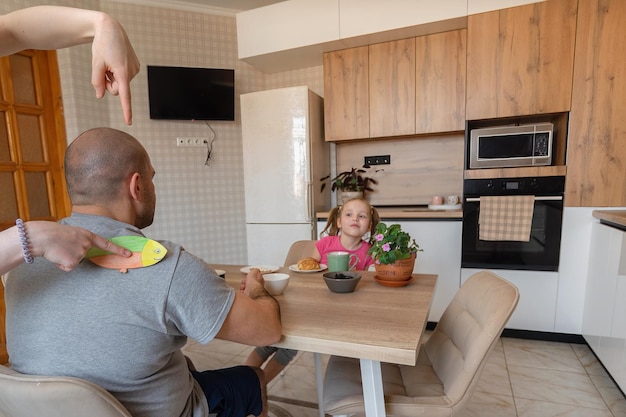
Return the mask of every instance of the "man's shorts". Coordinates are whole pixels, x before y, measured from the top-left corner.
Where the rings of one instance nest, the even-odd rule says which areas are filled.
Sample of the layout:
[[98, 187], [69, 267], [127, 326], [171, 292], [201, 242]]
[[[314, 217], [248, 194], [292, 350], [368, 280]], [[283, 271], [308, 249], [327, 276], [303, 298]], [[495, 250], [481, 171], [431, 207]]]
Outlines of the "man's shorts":
[[200, 372], [190, 371], [201, 387], [206, 397], [210, 413], [222, 417], [245, 417], [251, 414], [256, 416], [261, 413], [263, 406], [260, 382], [257, 374], [250, 366], [238, 366], [230, 368], [204, 371]]

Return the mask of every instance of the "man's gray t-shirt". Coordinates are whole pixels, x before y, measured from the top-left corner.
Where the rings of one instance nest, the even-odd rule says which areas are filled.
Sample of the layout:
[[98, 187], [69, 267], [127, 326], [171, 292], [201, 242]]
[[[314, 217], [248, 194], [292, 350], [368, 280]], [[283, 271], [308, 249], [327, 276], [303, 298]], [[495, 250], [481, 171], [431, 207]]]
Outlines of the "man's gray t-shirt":
[[[119, 399], [134, 417], [205, 417], [208, 413], [205, 398], [189, 371], [181, 349], [189, 336], [201, 343], [208, 343], [219, 331], [234, 301], [234, 291], [203, 261], [186, 252], [181, 246], [161, 241], [168, 251], [164, 259], [150, 267], [131, 269], [126, 273], [100, 267], [84, 259], [73, 272], [63, 272], [45, 259], [37, 259], [34, 264], [21, 266], [9, 274], [5, 295], [7, 310], [6, 326], [8, 350], [12, 367], [20, 373], [79, 377], [100, 385]], [[142, 235], [139, 229], [106, 217], [74, 214], [60, 223], [83, 227], [107, 238], [124, 235]]]

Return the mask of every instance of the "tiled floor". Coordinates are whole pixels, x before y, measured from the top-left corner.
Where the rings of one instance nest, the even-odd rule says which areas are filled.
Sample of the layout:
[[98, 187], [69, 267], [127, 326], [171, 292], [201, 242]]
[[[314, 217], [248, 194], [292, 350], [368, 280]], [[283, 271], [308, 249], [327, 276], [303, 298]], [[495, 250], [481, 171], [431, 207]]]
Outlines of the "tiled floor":
[[[626, 417], [626, 400], [586, 345], [558, 343], [508, 338], [502, 338], [490, 358], [469, 406], [463, 416], [476, 417]], [[283, 374], [268, 384], [272, 415], [276, 417], [318, 417], [314, 362], [312, 354], [300, 352]], [[184, 350], [199, 370], [243, 364], [251, 348], [230, 342], [216, 340], [205, 346], [190, 341]], [[327, 357], [322, 357], [325, 366]]]

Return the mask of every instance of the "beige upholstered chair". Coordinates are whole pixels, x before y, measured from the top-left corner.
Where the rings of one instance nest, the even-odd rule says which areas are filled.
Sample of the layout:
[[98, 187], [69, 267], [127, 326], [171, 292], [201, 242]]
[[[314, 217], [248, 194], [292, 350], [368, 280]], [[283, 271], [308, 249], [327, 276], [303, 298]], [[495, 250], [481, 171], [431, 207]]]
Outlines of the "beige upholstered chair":
[[130, 413], [107, 391], [96, 385], [78, 378], [38, 376], [21, 374], [7, 367], [0, 366], [0, 416], [15, 417], [31, 417], [35, 416], [56, 417], [83, 417], [87, 416], [100, 417], [131, 417]]
[[[416, 366], [406, 366], [382, 363], [382, 371], [386, 413], [390, 416], [424, 416], [433, 417], [458, 415], [471, 397], [489, 355], [517, 304], [519, 297], [517, 288], [507, 281], [488, 271], [481, 271], [471, 276], [461, 287], [445, 311], [429, 339], [421, 346]], [[324, 409], [326, 413], [334, 416], [341, 415], [364, 414], [364, 405], [360, 375], [359, 360], [332, 356], [328, 364], [324, 382]]]
[[284, 266], [289, 266], [297, 263], [301, 259], [305, 257], [310, 257], [314, 252], [316, 240], [301, 240], [295, 242], [292, 244], [284, 262]]

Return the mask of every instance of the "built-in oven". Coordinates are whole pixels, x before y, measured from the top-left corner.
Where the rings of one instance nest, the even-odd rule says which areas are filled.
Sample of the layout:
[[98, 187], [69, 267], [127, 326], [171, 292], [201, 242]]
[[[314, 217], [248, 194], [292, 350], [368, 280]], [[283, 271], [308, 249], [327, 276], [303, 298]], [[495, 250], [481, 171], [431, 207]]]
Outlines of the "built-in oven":
[[[524, 270], [547, 271], [558, 271], [563, 210], [563, 201], [565, 177], [561, 176], [549, 177], [482, 179], [465, 179], [464, 185], [462, 240], [462, 268]], [[534, 196], [534, 204], [530, 229], [530, 239], [526, 241], [497, 241], [480, 239], [480, 224], [481, 196], [511, 196], [520, 195]]]

